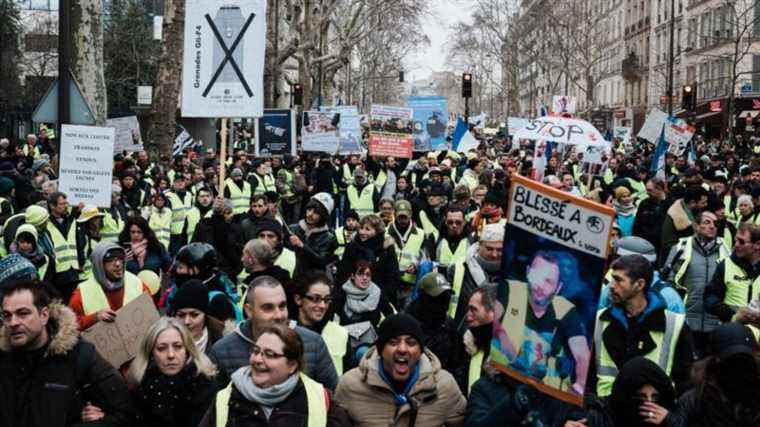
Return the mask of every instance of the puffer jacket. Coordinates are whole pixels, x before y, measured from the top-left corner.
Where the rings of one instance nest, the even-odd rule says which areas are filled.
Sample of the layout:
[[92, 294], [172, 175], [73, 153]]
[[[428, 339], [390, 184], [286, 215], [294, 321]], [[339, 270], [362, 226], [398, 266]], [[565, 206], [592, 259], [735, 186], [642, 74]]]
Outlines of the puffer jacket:
[[[230, 375], [240, 368], [249, 364], [250, 351], [254, 342], [252, 336], [252, 322], [248, 320], [237, 326], [234, 332], [223, 337], [213, 345], [209, 356], [219, 370], [216, 379], [218, 390], [225, 388], [230, 383]], [[338, 380], [336, 370], [326, 346], [321, 336], [305, 328], [294, 326], [294, 330], [298, 333], [304, 345], [304, 357], [306, 366], [305, 373], [310, 377], [331, 390], [335, 390]]]
[[290, 245], [286, 237], [286, 246], [295, 252], [297, 257], [296, 268], [294, 274], [296, 280], [303, 277], [305, 273], [314, 270], [324, 270], [327, 265], [334, 261], [334, 253], [338, 246], [337, 240], [333, 232], [329, 230], [326, 226], [319, 227], [315, 229], [307, 231], [305, 221], [301, 220], [298, 224], [294, 224], [289, 227], [290, 234], [297, 236], [304, 244], [302, 248], [297, 248]]
[[[363, 357], [358, 367], [347, 372], [342, 378], [335, 395], [335, 402], [347, 411], [354, 426], [363, 427], [412, 426], [410, 416], [413, 411], [409, 402], [397, 407], [392, 389], [381, 377], [378, 368], [381, 358], [374, 346]], [[425, 350], [419, 361], [419, 378], [408, 395], [416, 408], [416, 417], [413, 425], [420, 427], [455, 426], [463, 425], [466, 406], [466, 401], [452, 375], [441, 368], [440, 363], [432, 352]]]
[[[9, 340], [10, 333], [6, 325], [0, 326], [0, 413], [0, 424], [6, 427], [17, 427], [122, 426], [131, 426], [134, 412], [127, 387], [118, 371], [101, 357], [93, 345], [80, 339], [75, 315], [71, 309], [59, 303], [52, 303], [49, 307], [50, 318], [47, 327], [49, 338], [47, 346], [37, 350], [20, 352], [12, 349]], [[81, 422], [81, 414], [86, 401], [104, 410], [105, 418], [97, 422], [85, 423]]]

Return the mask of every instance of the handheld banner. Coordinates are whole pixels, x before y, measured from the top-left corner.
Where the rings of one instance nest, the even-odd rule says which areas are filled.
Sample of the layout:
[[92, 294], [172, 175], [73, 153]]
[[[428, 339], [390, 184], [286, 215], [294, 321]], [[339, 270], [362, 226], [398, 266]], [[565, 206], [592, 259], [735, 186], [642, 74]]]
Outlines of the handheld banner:
[[255, 134], [255, 155], [266, 157], [274, 155], [296, 155], [296, 124], [295, 115], [293, 111], [289, 109], [265, 109], [264, 114], [261, 118], [256, 119]]
[[59, 185], [60, 191], [66, 194], [70, 203], [76, 205], [81, 202], [87, 205], [110, 209], [111, 203], [113, 160], [115, 137], [115, 129], [110, 127], [102, 127], [71, 125], [63, 125], [62, 130], [60, 151], [61, 155]]
[[396, 107], [377, 105], [373, 105], [371, 110], [370, 123], [369, 154], [373, 156], [391, 156], [399, 158], [412, 158], [413, 146], [413, 110], [409, 108]]
[[646, 140], [652, 143], [657, 143], [661, 135], [664, 126], [667, 120], [668, 116], [667, 114], [655, 108], [650, 111], [642, 127], [639, 132], [638, 137]]
[[302, 151], [309, 151], [326, 152], [332, 154], [336, 153], [339, 147], [338, 124], [339, 116], [333, 112], [307, 111], [303, 113], [302, 128]]
[[565, 144], [603, 144], [605, 140], [598, 130], [590, 123], [583, 120], [558, 116], [544, 116], [532, 120], [523, 128], [514, 133], [514, 139], [526, 139], [550, 141]]
[[499, 287], [499, 300], [503, 304], [504, 314], [500, 322], [495, 322], [490, 356], [495, 367], [510, 377], [534, 387], [541, 392], [566, 402], [581, 405], [590, 362], [595, 318], [614, 215], [613, 209], [532, 181], [520, 176], [513, 176], [503, 252], [502, 268], [506, 273], [505, 285]]
[[665, 123], [664, 132], [664, 136], [669, 145], [668, 152], [678, 157], [680, 157], [686, 150], [696, 130], [693, 126], [689, 125], [682, 119], [671, 119]]
[[413, 129], [414, 145], [413, 151], [417, 152], [423, 152], [449, 149], [446, 139], [448, 120], [448, 116], [447, 101], [445, 97], [432, 96], [430, 97], [410, 97], [407, 102], [407, 106], [413, 109], [414, 131]]
[[263, 113], [263, 76], [266, 41], [266, 0], [186, 0], [182, 88], [182, 117], [260, 117]]
[[130, 116], [126, 117], [116, 118], [106, 120], [106, 127], [111, 127], [115, 129], [114, 154], [122, 153], [123, 151], [134, 152], [142, 150], [141, 135], [139, 123], [136, 116]]

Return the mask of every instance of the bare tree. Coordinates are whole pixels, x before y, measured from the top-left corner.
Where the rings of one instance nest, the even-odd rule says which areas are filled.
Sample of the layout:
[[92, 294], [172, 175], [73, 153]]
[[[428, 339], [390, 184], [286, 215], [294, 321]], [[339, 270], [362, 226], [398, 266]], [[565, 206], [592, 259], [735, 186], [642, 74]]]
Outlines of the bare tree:
[[107, 117], [107, 95], [104, 71], [103, 44], [103, 0], [71, 0], [71, 25], [72, 31], [71, 70], [81, 86], [83, 95], [92, 109], [96, 124], [104, 125]]

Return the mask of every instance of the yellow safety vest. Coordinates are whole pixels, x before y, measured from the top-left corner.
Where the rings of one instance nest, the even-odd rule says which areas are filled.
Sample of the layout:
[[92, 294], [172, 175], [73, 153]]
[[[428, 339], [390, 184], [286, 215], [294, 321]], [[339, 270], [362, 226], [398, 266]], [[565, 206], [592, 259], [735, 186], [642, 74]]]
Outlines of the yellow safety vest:
[[282, 252], [275, 261], [273, 265], [283, 268], [286, 272], [287, 270], [292, 280], [295, 269], [296, 263], [296, 257], [295, 252], [286, 248], [283, 248]]
[[120, 233], [121, 233], [125, 225], [125, 221], [121, 217], [121, 215], [117, 214], [117, 218], [115, 220], [109, 211], [107, 211], [103, 217], [103, 224], [101, 228], [101, 242], [110, 242], [114, 243], [118, 241]]
[[605, 184], [610, 185], [614, 180], [614, 175], [611, 169], [609, 168], [607, 168], [604, 174], [604, 177], [603, 177]]
[[344, 231], [345, 231], [344, 227], [338, 227], [335, 232], [336, 238], [338, 245], [334, 253], [337, 257], [342, 258], [343, 254], [344, 254], [347, 242], [346, 237]]
[[466, 258], [469, 242], [467, 238], [463, 237], [460, 241], [454, 253], [453, 254], [446, 239], [440, 239], [439, 243], [436, 249], [436, 261], [442, 266], [446, 267], [459, 262], [463, 262]]
[[[187, 220], [188, 225], [187, 229], [188, 241], [193, 241], [194, 234], [201, 219], [201, 214], [198, 208], [195, 207], [188, 211]], [[202, 218], [211, 218], [213, 214], [213, 209], [210, 209]]]
[[[401, 249], [394, 238], [394, 245], [397, 254], [399, 269], [401, 273], [401, 280], [407, 283], [415, 284], [416, 279], [416, 275], [407, 273], [406, 270], [409, 266], [413, 265], [418, 266], [420, 261], [422, 245], [423, 245], [425, 237], [424, 233], [417, 229], [414, 229], [409, 235], [409, 236]], [[386, 234], [390, 236], [389, 232]]]
[[384, 170], [380, 170], [374, 182], [375, 186], [377, 187], [378, 191], [382, 191], [387, 181], [387, 175], [385, 171]]
[[[524, 328], [528, 310], [531, 310], [529, 303], [529, 288], [527, 283], [509, 280], [508, 284], [509, 288], [509, 300], [502, 321], [502, 326], [512, 341], [516, 350], [520, 353], [525, 339]], [[561, 378], [557, 373], [557, 358], [550, 356], [547, 361], [547, 374], [541, 381], [545, 384], [567, 392], [572, 386], [571, 380]], [[573, 304], [562, 296], [556, 295], [552, 300], [552, 306], [557, 320], [561, 320], [573, 308]], [[495, 351], [491, 356], [494, 361], [508, 366], [509, 362], [506, 355]]]
[[726, 293], [724, 299], [724, 303], [734, 308], [746, 307], [751, 300], [757, 299], [760, 294], [760, 275], [753, 281], [749, 278], [748, 274], [729, 257], [724, 260], [724, 282], [726, 286]]
[[333, 321], [329, 321], [325, 325], [321, 334], [337, 372], [339, 378], [343, 373], [343, 358], [346, 354], [349, 335], [347, 329]]
[[[313, 380], [303, 373], [299, 373], [299, 376], [304, 385], [307, 399], [308, 415], [307, 427], [325, 427], [327, 424], [327, 413], [328, 411], [324, 388], [321, 384]], [[227, 425], [229, 402], [233, 386], [231, 382], [227, 387], [217, 393], [215, 407], [216, 417], [216, 427], [223, 427]]]
[[[657, 364], [670, 376], [677, 344], [685, 319], [684, 315], [665, 310], [666, 327], [664, 332], [650, 331], [650, 336], [656, 344], [654, 350], [643, 356]], [[604, 397], [611, 395], [613, 383], [618, 373], [618, 368], [607, 351], [602, 338], [604, 330], [609, 326], [610, 322], [601, 320], [601, 315], [610, 309], [600, 310], [597, 314], [594, 338], [597, 372], [597, 396]]]
[[167, 193], [167, 197], [171, 204], [171, 214], [172, 212], [170, 229], [171, 235], [182, 235], [183, 230], [188, 211], [193, 208], [193, 195], [187, 191], [183, 200], [174, 192]]
[[229, 189], [230, 197], [233, 207], [233, 212], [235, 215], [244, 214], [249, 210], [251, 195], [251, 185], [247, 182], [243, 181], [243, 186], [242, 190], [230, 177], [225, 182], [225, 187]]
[[730, 207], [732, 200], [732, 196], [729, 194], [724, 196], [723, 200], [724, 206], [724, 214], [727, 222], [734, 223], [738, 220], [739, 214], [738, 207], [735, 207], [732, 211]]
[[[682, 238], [677, 242], [678, 248], [676, 251], [682, 251], [683, 254], [682, 263], [674, 278], [674, 283], [680, 288], [688, 291], [688, 289], [680, 282], [687, 270], [691, 260], [693, 252], [693, 242], [694, 236], [689, 236], [691, 237]], [[719, 247], [719, 255], [718, 262], [726, 258], [730, 257], [730, 253], [728, 249], [721, 238], [718, 238], [716, 243]], [[674, 262], [678, 260], [673, 260]]]
[[93, 240], [89, 237], [85, 237], [86, 240], [84, 248], [84, 255], [85, 263], [79, 275], [79, 280], [86, 280], [93, 276], [92, 263], [90, 253], [91, 255], [91, 248], [101, 242], [93, 242]]
[[53, 246], [53, 250], [55, 255], [55, 272], [60, 273], [65, 272], [71, 269], [76, 269], [79, 267], [78, 262], [78, 257], [76, 241], [76, 225], [72, 222], [69, 227], [68, 233], [65, 238], [56, 226], [51, 222], [55, 220], [51, 218], [47, 225], [47, 230], [51, 238]]
[[347, 194], [350, 208], [356, 211], [360, 218], [371, 214], [375, 212], [373, 199], [375, 187], [367, 182], [359, 195], [357, 188], [353, 184], [348, 187]]
[[347, 183], [353, 182], [353, 175], [348, 164], [344, 163], [342, 166], [342, 170], [343, 180], [346, 184]]
[[479, 181], [474, 177], [469, 174], [463, 174], [458, 183], [458, 185], [465, 185], [468, 187], [471, 192], [479, 185]]
[[426, 235], [433, 235], [434, 239], [438, 239], [439, 233], [437, 226], [431, 222], [425, 211], [421, 210], [419, 213], [420, 223]]
[[471, 391], [472, 387], [475, 383], [479, 379], [481, 375], [484, 358], [484, 351], [478, 350], [470, 359], [468, 374], [468, 396]]
[[257, 179], [257, 185], [253, 192], [255, 194], [262, 194], [266, 192], [270, 191], [277, 192], [276, 188], [275, 181], [274, 177], [270, 174], [265, 175], [263, 177], [255, 173], [254, 174]]
[[[38, 145], [35, 145], [31, 155], [35, 160], [40, 158], [41, 157], [41, 153]], [[23, 148], [24, 157], [25, 156], [30, 156], [30, 146], [26, 143]]]
[[149, 222], [149, 226], [154, 232], [159, 242], [168, 250], [170, 242], [170, 233], [174, 215], [172, 210], [167, 207], [163, 208], [161, 213], [155, 207], [151, 207]]
[[[83, 311], [85, 315], [93, 314], [105, 309], [111, 309], [107, 297], [100, 284], [92, 277], [78, 285], [82, 300]], [[125, 271], [123, 280], [124, 282], [124, 293], [122, 307], [138, 297], [143, 293], [143, 285], [141, 280], [132, 273]]]

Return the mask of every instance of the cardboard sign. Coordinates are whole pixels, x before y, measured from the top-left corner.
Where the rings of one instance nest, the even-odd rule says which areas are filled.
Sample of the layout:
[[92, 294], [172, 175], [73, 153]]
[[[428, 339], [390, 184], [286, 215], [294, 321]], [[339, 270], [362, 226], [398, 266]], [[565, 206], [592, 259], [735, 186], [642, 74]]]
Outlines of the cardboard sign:
[[332, 154], [336, 153], [339, 147], [339, 142], [337, 117], [337, 113], [333, 112], [307, 111], [303, 113], [302, 128], [302, 151], [309, 151], [324, 152]]
[[373, 105], [370, 116], [370, 127], [369, 154], [373, 156], [391, 156], [399, 158], [412, 158], [413, 146], [414, 146], [413, 135], [413, 110], [409, 108], [396, 107], [377, 105]]
[[514, 138], [521, 139], [542, 140], [555, 142], [565, 144], [602, 144], [605, 140], [598, 130], [589, 122], [579, 119], [556, 116], [543, 116], [530, 121], [528, 125], [514, 133]]
[[111, 194], [115, 132], [114, 128], [72, 125], [63, 125], [61, 139], [61, 155], [59, 183], [59, 189], [67, 195], [69, 203], [76, 205], [81, 202], [86, 205], [104, 208], [111, 208]]
[[186, 0], [181, 106], [182, 117], [260, 117], [263, 113], [263, 80], [266, 39], [267, 2], [263, 0]]
[[267, 157], [273, 155], [296, 155], [296, 126], [295, 113], [289, 109], [266, 109], [262, 118], [256, 119], [255, 134], [255, 155]]
[[82, 337], [93, 344], [101, 355], [117, 369], [125, 363], [133, 359], [139, 350], [139, 343], [148, 330], [160, 317], [151, 298], [147, 293], [143, 293], [128, 304], [116, 311], [116, 317], [114, 322], [98, 322], [88, 329], [82, 332]]
[[123, 151], [134, 152], [142, 150], [140, 125], [136, 116], [120, 117], [106, 120], [106, 127], [111, 127], [115, 129], [114, 153], [122, 153]]
[[[587, 378], [596, 313], [615, 211], [610, 208], [530, 180], [520, 176], [513, 175], [503, 252], [502, 267], [507, 279], [497, 291], [505, 315], [495, 323], [490, 356], [495, 367], [514, 379], [532, 386], [541, 392], [563, 401], [581, 405]], [[552, 308], [553, 314], [561, 313], [562, 329], [545, 330], [539, 320], [549, 311], [537, 312], [535, 307]]]

